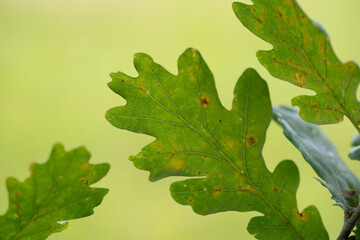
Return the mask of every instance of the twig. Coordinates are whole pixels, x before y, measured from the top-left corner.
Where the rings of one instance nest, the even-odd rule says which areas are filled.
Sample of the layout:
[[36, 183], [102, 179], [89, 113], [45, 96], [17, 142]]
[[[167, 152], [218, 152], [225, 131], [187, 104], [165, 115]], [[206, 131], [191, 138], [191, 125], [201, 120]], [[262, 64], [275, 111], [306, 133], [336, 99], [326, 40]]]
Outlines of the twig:
[[360, 218], [360, 204], [351, 215], [349, 214], [345, 214], [345, 218], [342, 230], [341, 230], [340, 234], [337, 239], [338, 240], [348, 240], [352, 229], [353, 229], [356, 223]]

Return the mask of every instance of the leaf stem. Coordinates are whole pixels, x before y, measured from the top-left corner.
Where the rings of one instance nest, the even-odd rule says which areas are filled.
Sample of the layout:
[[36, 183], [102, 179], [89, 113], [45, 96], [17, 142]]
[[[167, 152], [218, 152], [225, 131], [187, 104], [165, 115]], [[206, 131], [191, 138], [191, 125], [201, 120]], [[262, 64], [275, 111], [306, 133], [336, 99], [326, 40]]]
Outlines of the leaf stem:
[[337, 240], [348, 240], [352, 229], [354, 228], [357, 221], [360, 220], [360, 204], [350, 216], [347, 212], [345, 215], [344, 224], [339, 236], [338, 236]]

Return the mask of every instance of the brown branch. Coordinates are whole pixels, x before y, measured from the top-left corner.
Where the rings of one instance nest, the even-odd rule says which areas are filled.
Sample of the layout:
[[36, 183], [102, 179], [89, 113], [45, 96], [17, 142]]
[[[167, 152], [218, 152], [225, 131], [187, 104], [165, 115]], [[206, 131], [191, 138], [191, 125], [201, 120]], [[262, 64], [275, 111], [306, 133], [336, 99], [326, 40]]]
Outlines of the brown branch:
[[342, 230], [341, 230], [340, 234], [337, 239], [338, 240], [349, 240], [349, 236], [351, 232], [352, 229], [354, 228], [357, 221], [360, 220], [360, 204], [355, 210], [355, 211], [350, 214], [350, 212], [345, 214], [345, 218]]

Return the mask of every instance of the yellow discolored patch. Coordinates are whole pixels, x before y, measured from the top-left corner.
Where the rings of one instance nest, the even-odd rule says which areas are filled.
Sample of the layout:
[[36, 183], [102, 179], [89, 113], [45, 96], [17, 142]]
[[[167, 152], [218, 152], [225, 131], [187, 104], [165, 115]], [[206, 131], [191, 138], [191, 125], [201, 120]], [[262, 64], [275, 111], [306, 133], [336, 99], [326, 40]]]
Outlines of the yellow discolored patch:
[[[244, 178], [242, 174], [241, 173], [236, 171], [237, 172], [233, 172], [235, 173], [233, 174], [239, 178], [243, 179]], [[240, 164], [239, 163], [239, 165], [240, 165]], [[242, 165], [242, 164], [241, 163], [241, 165]]]
[[356, 68], [356, 64], [353, 62], [348, 62], [347, 61], [346, 66], [349, 70], [354, 70]]
[[214, 189], [213, 193], [215, 196], [219, 196], [220, 195], [222, 191], [222, 187], [215, 187], [217, 186], [213, 187], [213, 191]]
[[199, 72], [200, 71], [200, 67], [199, 66], [195, 66], [195, 72]]
[[90, 165], [89, 163], [86, 163], [82, 164], [81, 168], [82, 166], [82, 169], [87, 169], [91, 166]]
[[300, 87], [302, 87], [306, 84], [306, 80], [305, 76], [299, 73], [295, 73], [297, 74], [293, 75], [293, 79], [295, 80], [295, 84]]
[[192, 73], [189, 74], [189, 78], [191, 81], [195, 81], [196, 79], [194, 74]]
[[167, 163], [166, 163], [165, 167], [169, 169], [171, 169], [175, 171], [179, 171], [184, 167], [185, 163], [185, 161], [175, 158], [171, 158], [169, 162]]
[[35, 170], [35, 164], [33, 164], [35, 163], [31, 164], [30, 169], [31, 175], [33, 175]]
[[248, 185], [242, 186], [243, 185], [238, 185], [237, 188], [238, 189], [237, 193], [239, 194], [243, 194], [245, 192], [253, 191], [253, 188], [252, 187]]
[[288, 58], [288, 63], [292, 65], [294, 68], [299, 69], [298, 63], [297, 65], [291, 58]]
[[144, 94], [147, 95], [147, 93], [144, 87], [142, 86], [140, 86], [139, 89], [143, 95]]
[[250, 136], [247, 136], [246, 140], [246, 144], [248, 147], [252, 146], [257, 142], [257, 138], [253, 135], [248, 135]]
[[284, 0], [284, 4], [292, 6], [294, 8], [295, 8], [294, 3], [294, 1], [292, 0]]
[[201, 103], [203, 107], [206, 107], [210, 104], [210, 100], [209, 99], [205, 97], [201, 97]]
[[234, 149], [235, 144], [233, 140], [229, 140], [227, 143], [227, 147], [232, 149], [233, 147]]

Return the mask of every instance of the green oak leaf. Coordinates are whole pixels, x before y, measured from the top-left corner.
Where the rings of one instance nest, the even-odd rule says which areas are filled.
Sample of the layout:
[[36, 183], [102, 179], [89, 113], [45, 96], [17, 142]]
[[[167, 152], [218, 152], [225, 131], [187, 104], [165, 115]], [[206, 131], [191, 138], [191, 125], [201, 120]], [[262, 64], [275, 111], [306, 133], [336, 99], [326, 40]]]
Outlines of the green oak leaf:
[[304, 95], [293, 98], [292, 105], [300, 107], [300, 117], [309, 122], [317, 124], [329, 124], [341, 122], [345, 114], [360, 133], [360, 104], [356, 97], [356, 90], [360, 80], [360, 69], [354, 62], [342, 63], [335, 54], [330, 44], [329, 39], [325, 32], [320, 26], [309, 19], [297, 4], [295, 0], [252, 0], [253, 6], [237, 2], [233, 4], [233, 9], [240, 22], [253, 33], [273, 46], [273, 50], [257, 52], [257, 57], [260, 62], [273, 76], [291, 83], [300, 87], [315, 91], [317, 95], [309, 96]]
[[330, 192], [337, 205], [341, 206], [346, 212], [353, 209], [358, 205], [353, 205], [352, 195], [352, 191], [356, 191], [357, 195], [360, 193], [360, 181], [351, 171], [346, 165], [337, 152], [337, 150], [318, 126], [303, 121], [299, 116], [297, 110], [287, 107], [273, 107], [273, 119], [282, 126], [284, 130], [284, 134], [302, 154], [305, 160], [310, 164], [317, 174], [322, 180], [318, 179], [322, 185], [326, 187]]
[[127, 100], [127, 105], [110, 109], [106, 114], [107, 120], [115, 127], [153, 136], [157, 139], [142, 149], [140, 153], [129, 158], [137, 168], [150, 171], [150, 180], [155, 181], [170, 176], [185, 176], [193, 178], [173, 183], [170, 188], [172, 197], [180, 204], [191, 205], [196, 213], [203, 215], [227, 211], [258, 211], [264, 216], [253, 217], [248, 226], [248, 231], [259, 239], [328, 239], [328, 235], [322, 223], [318, 210], [313, 206], [309, 206], [301, 213], [297, 210], [296, 193], [299, 182], [299, 174], [296, 166], [291, 160], [282, 161], [272, 173], [267, 169], [261, 154], [265, 139], [266, 130], [271, 120], [272, 110], [266, 82], [252, 69], [246, 70], [240, 78], [235, 88], [232, 109], [229, 111], [222, 106], [217, 94], [213, 76], [200, 54], [194, 49], [188, 49], [178, 59], [178, 75], [173, 75], [151, 59], [148, 55], [141, 53], [135, 54], [134, 65], [140, 76], [133, 78], [120, 72], [111, 74], [112, 80], [108, 85], [112, 90]]
[[357, 132], [351, 142], [351, 145], [355, 147], [349, 152], [349, 158], [355, 160], [360, 160], [360, 134], [358, 133]]
[[88, 163], [90, 156], [89, 152], [83, 147], [78, 148], [68, 152], [65, 151], [62, 145], [56, 144], [53, 148], [49, 159], [45, 164], [31, 164], [31, 176], [23, 182], [21, 182], [14, 178], [8, 178], [6, 183], [9, 194], [9, 206], [7, 212], [2, 216], [0, 216], [0, 240], [40, 240], [45, 239], [51, 234], [64, 230], [68, 225], [68, 220], [85, 217], [93, 214], [93, 208], [99, 205], [109, 190], [101, 188], [90, 188], [89, 186], [98, 181], [105, 176], [109, 169], [109, 164], [103, 164], [93, 165]]

